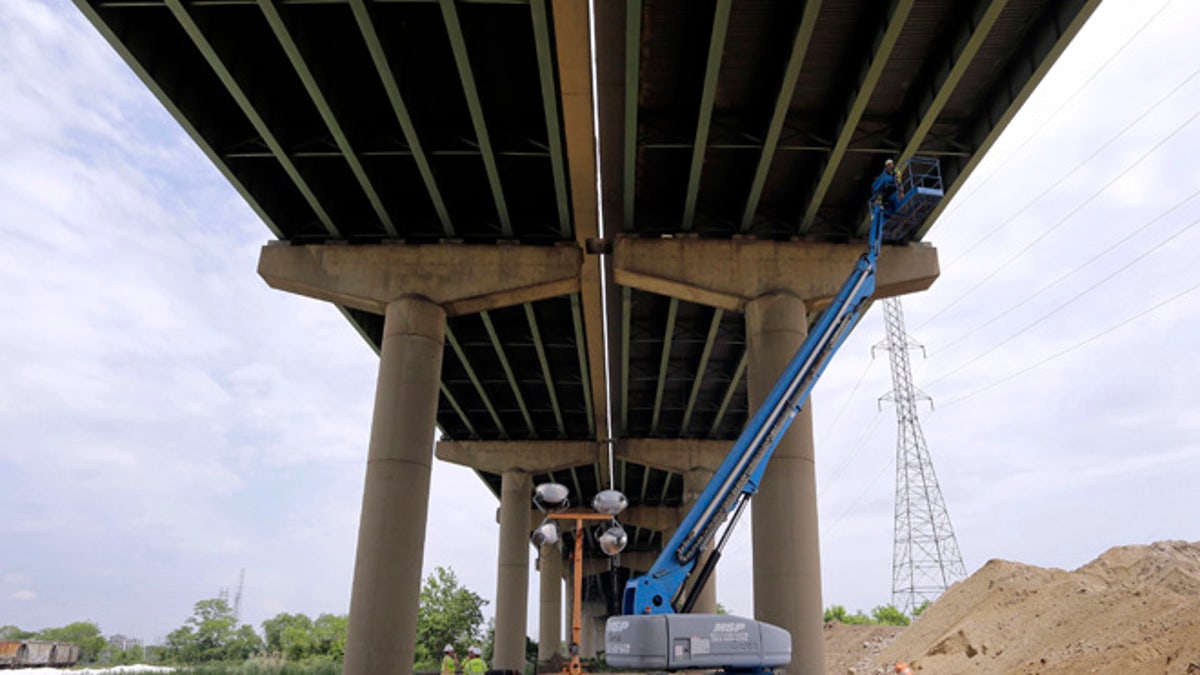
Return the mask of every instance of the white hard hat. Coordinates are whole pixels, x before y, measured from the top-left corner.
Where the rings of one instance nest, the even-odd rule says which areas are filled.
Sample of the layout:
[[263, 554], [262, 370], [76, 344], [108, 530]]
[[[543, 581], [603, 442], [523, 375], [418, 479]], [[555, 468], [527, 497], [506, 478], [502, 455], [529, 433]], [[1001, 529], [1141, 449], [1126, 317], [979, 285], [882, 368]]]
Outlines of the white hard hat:
[[449, 653], [454, 652], [454, 647], [450, 644], [446, 644], [443, 650], [444, 653]]
[[469, 648], [469, 652], [474, 654], [478, 656], [479, 655], [481, 655], [481, 649], [477, 646], [472, 646]]

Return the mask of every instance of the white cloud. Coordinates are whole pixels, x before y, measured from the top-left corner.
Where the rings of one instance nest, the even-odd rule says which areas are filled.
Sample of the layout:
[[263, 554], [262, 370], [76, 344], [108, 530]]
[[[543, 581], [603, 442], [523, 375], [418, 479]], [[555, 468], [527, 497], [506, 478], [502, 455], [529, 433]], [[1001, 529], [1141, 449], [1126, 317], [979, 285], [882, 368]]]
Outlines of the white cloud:
[[0, 575], [0, 583], [6, 586], [29, 586], [32, 582], [32, 578], [25, 574], [10, 572]]

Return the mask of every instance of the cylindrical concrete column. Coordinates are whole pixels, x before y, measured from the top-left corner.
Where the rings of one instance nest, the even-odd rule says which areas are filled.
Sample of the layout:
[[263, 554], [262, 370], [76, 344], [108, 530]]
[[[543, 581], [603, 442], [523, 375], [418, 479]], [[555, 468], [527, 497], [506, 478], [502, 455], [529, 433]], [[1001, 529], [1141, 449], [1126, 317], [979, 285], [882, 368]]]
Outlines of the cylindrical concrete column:
[[352, 590], [344, 666], [344, 675], [410, 674], [414, 661], [418, 606], [436, 416], [446, 317], [441, 307], [420, 297], [403, 297], [387, 305], [369, 449]]
[[532, 487], [531, 475], [522, 471], [510, 470], [502, 473], [496, 597], [496, 617], [493, 668], [523, 673], [525, 669], [525, 651], [529, 564], [530, 506]]
[[[692, 468], [684, 473], [682, 511], [685, 512], [691, 508], [711, 479], [714, 471], [703, 468]], [[715, 614], [717, 610], [716, 578], [718, 573], [714, 570], [700, 594], [692, 611], [696, 613]], [[714, 544], [710, 543], [697, 562], [697, 570], [701, 569], [712, 550]]]
[[[752, 500], [752, 521], [755, 618], [787, 629], [792, 634], [792, 652], [796, 657], [787, 671], [794, 675], [821, 675], [824, 671], [824, 647], [817, 507], [811, 405], [810, 398], [776, 448], [757, 495]], [[807, 319], [804, 301], [788, 294], [773, 294], [750, 301], [746, 313], [748, 393], [751, 412], [760, 405], [807, 335]]]
[[568, 648], [568, 657], [572, 633], [572, 623], [574, 608], [574, 567], [569, 557], [568, 557], [564, 566], [564, 581], [565, 585], [568, 590], [566, 593], [563, 621], [563, 632]]
[[597, 644], [603, 640], [597, 640], [597, 618], [603, 616], [608, 611], [604, 601], [586, 600], [582, 603], [581, 612], [581, 623], [580, 654], [581, 658], [594, 659], [597, 655]]
[[562, 641], [562, 614], [563, 562], [562, 553], [557, 545], [543, 545], [540, 550], [540, 597], [538, 661], [543, 662], [560, 653], [560, 645]]

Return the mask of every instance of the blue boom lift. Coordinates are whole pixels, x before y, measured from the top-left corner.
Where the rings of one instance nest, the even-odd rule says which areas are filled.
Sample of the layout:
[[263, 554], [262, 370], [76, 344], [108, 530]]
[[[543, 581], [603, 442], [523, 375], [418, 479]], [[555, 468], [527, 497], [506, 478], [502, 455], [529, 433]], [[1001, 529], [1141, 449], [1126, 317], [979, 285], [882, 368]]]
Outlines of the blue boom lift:
[[[628, 580], [622, 599], [622, 614], [609, 617], [606, 627], [606, 658], [609, 666], [647, 670], [722, 669], [728, 673], [765, 673], [791, 662], [791, 635], [784, 629], [745, 617], [690, 613], [747, 503], [757, 491], [772, 452], [807, 399], [824, 368], [861, 317], [874, 291], [877, 260], [883, 240], [900, 240], [924, 222], [943, 195], [937, 159], [913, 158], [892, 175], [885, 173], [875, 181], [869, 206], [871, 219], [868, 247], [828, 308], [823, 313], [731, 450], [647, 574]], [[698, 558], [728, 519], [719, 541], [703, 567], [697, 570]], [[689, 593], [682, 592], [687, 582], [695, 576]]]

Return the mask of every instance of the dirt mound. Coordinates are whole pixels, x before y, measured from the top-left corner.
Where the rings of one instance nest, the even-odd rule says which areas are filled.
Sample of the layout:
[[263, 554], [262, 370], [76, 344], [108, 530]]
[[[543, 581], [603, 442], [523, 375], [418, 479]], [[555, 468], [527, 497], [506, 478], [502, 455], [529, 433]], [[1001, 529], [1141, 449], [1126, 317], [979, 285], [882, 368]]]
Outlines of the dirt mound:
[[[913, 624], [881, 650], [872, 662], [854, 669], [859, 674], [890, 672], [887, 665], [905, 659], [916, 673], [1015, 673], [1044, 675], [1074, 673], [1200, 673], [1200, 542], [1167, 541], [1145, 546], [1125, 546], [1111, 549], [1095, 560], [1070, 573], [993, 559], [969, 578], [953, 586]], [[827, 672], [845, 675], [848, 671], [827, 659]]]
[[832, 622], [825, 624], [824, 632], [825, 640], [825, 657], [826, 673], [845, 675], [849, 673], [865, 674], [873, 671], [879, 661], [879, 654], [906, 628], [897, 626], [851, 625]]

